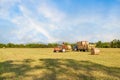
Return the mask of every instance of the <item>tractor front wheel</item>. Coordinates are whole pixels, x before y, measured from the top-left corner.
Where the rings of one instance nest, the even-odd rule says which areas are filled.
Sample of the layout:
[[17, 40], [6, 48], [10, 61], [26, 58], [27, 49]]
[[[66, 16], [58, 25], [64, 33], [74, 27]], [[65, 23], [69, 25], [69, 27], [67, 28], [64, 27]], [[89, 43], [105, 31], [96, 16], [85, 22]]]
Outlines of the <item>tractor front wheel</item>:
[[62, 52], [65, 52], [65, 49], [62, 49]]

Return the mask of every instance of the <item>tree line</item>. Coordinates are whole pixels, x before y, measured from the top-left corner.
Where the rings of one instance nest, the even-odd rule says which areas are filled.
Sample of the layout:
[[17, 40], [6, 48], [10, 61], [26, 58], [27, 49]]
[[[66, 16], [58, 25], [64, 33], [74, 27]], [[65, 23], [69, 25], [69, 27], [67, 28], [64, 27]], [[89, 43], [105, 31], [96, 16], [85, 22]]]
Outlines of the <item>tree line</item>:
[[42, 44], [36, 43], [22, 44], [18, 44], [10, 43], [6, 44], [0, 43], [0, 48], [52, 48], [59, 45], [56, 43]]
[[101, 48], [120, 48], [120, 40], [116, 39], [115, 39], [110, 42], [105, 42], [99, 41], [96, 43], [96, 47]]
[[[61, 44], [55, 43], [50, 43], [46, 44], [34, 43], [25, 44], [21, 44], [7, 43], [9, 44], [0, 43], [0, 48], [53, 48]], [[110, 42], [105, 42], [99, 41], [95, 43], [91, 43], [93, 44], [97, 46], [95, 47], [102, 48], [120, 48], [120, 40], [116, 39], [115, 39]], [[70, 43], [66, 42], [65, 44], [69, 44], [73, 46], [77, 44], [75, 43]]]

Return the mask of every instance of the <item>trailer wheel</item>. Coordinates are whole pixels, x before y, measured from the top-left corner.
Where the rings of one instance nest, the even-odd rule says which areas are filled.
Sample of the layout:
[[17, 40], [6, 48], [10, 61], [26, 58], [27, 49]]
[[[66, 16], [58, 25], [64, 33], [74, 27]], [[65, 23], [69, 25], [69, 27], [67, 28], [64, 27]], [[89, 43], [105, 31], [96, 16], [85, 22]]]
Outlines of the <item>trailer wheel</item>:
[[83, 50], [80, 49], [79, 51], [81, 52]]
[[84, 53], [86, 50], [83, 50]]

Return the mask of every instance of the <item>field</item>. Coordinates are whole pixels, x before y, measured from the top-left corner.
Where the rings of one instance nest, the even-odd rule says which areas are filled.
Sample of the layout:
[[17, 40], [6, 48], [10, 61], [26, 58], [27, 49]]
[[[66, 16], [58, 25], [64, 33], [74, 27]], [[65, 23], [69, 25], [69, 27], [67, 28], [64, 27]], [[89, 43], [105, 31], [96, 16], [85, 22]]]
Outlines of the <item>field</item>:
[[101, 51], [100, 55], [90, 55], [90, 52], [75, 52], [57, 53], [52, 53], [53, 49], [49, 48], [11, 48], [7, 48], [5, 49], [0, 49], [0, 80], [120, 80], [120, 49], [116, 48], [115, 49], [111, 48], [103, 49], [105, 48], [100, 49]]

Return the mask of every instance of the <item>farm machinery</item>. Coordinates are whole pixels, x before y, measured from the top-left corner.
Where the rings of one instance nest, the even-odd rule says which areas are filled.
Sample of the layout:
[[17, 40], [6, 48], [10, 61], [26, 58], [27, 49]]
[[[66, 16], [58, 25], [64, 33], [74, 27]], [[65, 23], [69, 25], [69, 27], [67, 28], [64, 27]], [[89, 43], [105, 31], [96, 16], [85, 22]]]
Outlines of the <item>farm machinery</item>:
[[82, 51], [86, 52], [84, 51], [89, 51], [93, 48], [95, 48], [95, 45], [91, 44], [90, 45], [88, 41], [80, 41], [78, 42], [72, 47], [70, 46], [72, 45], [67, 45], [63, 44], [54, 48], [54, 52], [64, 52], [73, 50], [74, 51]]
[[63, 44], [58, 46], [54, 48], [54, 52], [64, 52], [72, 50], [72, 49], [71, 45], [65, 45], [63, 42]]
[[87, 41], [81, 41], [77, 42], [75, 46], [73, 46], [73, 51], [89, 51], [89, 42]]
[[85, 51], [83, 52], [87, 51], [91, 51], [94, 47], [95, 50], [95, 44], [91, 44], [87, 41], [80, 41], [76, 43], [77, 44], [73, 46], [73, 51]]

